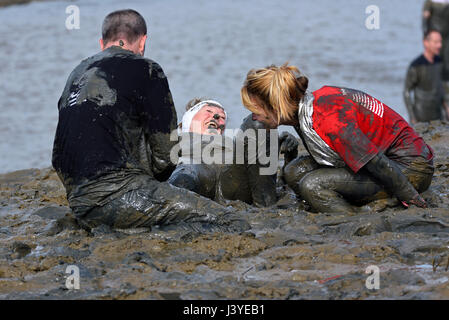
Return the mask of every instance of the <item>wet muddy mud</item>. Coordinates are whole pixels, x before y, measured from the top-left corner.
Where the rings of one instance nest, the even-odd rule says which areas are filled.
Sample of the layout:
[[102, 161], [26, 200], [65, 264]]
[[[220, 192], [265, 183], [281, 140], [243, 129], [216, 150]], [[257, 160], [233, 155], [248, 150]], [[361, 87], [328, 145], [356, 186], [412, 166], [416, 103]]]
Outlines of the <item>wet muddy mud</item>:
[[[241, 211], [253, 228], [241, 233], [218, 232], [185, 226], [145, 229], [112, 230], [105, 227], [98, 227], [88, 232], [78, 226], [68, 207], [63, 187], [52, 168], [22, 170], [0, 175], [0, 299], [386, 299], [449, 299], [449, 123], [437, 121], [415, 125], [417, 130], [435, 151], [435, 174], [430, 188], [422, 195], [429, 205], [426, 209], [411, 207], [407, 209], [395, 206], [393, 201], [372, 204], [373, 210], [362, 213], [312, 213], [304, 203], [296, 198], [291, 190], [279, 184], [280, 198], [276, 205], [266, 208], [255, 208], [243, 202], [234, 201], [228, 204]], [[75, 264], [80, 270], [80, 289], [66, 289], [66, 268]], [[368, 289], [366, 268], [372, 265], [379, 267], [379, 289]]]

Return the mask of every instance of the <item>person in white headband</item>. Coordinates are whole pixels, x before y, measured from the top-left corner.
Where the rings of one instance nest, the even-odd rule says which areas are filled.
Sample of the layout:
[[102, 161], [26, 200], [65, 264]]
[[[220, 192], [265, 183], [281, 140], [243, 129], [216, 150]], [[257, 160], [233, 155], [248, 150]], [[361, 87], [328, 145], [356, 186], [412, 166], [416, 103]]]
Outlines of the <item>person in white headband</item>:
[[215, 134], [223, 134], [226, 124], [227, 114], [222, 105], [218, 102], [214, 100], [208, 100], [192, 99], [187, 106], [187, 110], [183, 116], [182, 121], [179, 127], [179, 133], [184, 132], [194, 132], [200, 134], [212, 135]]
[[[230, 141], [233, 148], [229, 149], [229, 144], [225, 143], [227, 138], [235, 139], [224, 135], [224, 130], [226, 123], [227, 115], [221, 104], [214, 100], [207, 100], [193, 99], [186, 106], [186, 111], [178, 128], [178, 132], [182, 141], [187, 137], [186, 143], [182, 143], [181, 154], [176, 168], [168, 180], [169, 183], [180, 188], [187, 189], [203, 196], [214, 200], [220, 203], [225, 203], [229, 200], [237, 200], [261, 207], [273, 205], [277, 201], [276, 186], [276, 173], [269, 175], [260, 175], [260, 164], [238, 164], [234, 161], [230, 163], [205, 163], [201, 162], [205, 148], [207, 148], [206, 154], [220, 150], [225, 154], [230, 151], [233, 159], [236, 159], [236, 140]], [[284, 153], [296, 151], [292, 158], [296, 158], [297, 152], [298, 142], [294, 136], [290, 135], [288, 140], [286, 135], [282, 135], [279, 144]], [[240, 127], [241, 131], [252, 130], [268, 130], [262, 122], [254, 121], [250, 115], [244, 119]], [[200, 144], [198, 155], [201, 157], [199, 162], [195, 162], [195, 147]], [[243, 153], [249, 155], [246, 144]], [[255, 145], [260, 145], [255, 137]], [[220, 134], [224, 140], [218, 139]], [[269, 145], [269, 140], [264, 143]], [[269, 139], [269, 133], [265, 139]], [[209, 135], [208, 139], [203, 135]]]

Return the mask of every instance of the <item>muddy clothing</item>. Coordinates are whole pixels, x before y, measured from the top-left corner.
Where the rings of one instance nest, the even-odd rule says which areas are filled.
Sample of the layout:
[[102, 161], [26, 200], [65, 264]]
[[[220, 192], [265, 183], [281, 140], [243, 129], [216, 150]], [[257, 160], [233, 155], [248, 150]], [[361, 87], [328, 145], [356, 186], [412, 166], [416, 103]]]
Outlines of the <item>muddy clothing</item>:
[[[342, 168], [332, 168], [325, 166], [321, 166], [317, 163], [309, 156], [296, 158], [296, 159], [288, 164], [284, 170], [284, 177], [289, 186], [317, 212], [340, 212], [344, 213], [357, 212], [362, 212], [366, 209], [370, 210], [370, 207], [363, 206], [377, 200], [387, 199], [394, 195], [394, 191], [388, 190], [384, 184], [363, 168], [357, 173], [346, 167]], [[418, 192], [424, 192], [430, 186], [434, 169], [430, 163], [422, 158], [417, 158], [415, 162], [410, 166], [406, 166], [400, 163], [395, 163], [399, 168], [401, 172]]]
[[[207, 199], [198, 199], [197, 195], [157, 181], [167, 179], [175, 167], [170, 161], [170, 151], [176, 142], [170, 141], [170, 133], [176, 129], [177, 118], [167, 80], [161, 67], [155, 62], [118, 47], [113, 46], [83, 61], [70, 75], [58, 104], [59, 120], [55, 137], [52, 162], [66, 189], [69, 205], [81, 224], [93, 227], [103, 223], [119, 228], [135, 226], [147, 227], [156, 223], [165, 223], [199, 217], [205, 221], [217, 220], [205, 210]], [[178, 192], [183, 201], [191, 201], [185, 205], [175, 197]], [[194, 208], [199, 202], [203, 205]]]
[[[266, 138], [261, 140], [258, 134], [254, 137], [249, 135], [244, 138], [244, 159], [245, 167], [251, 192], [252, 204], [262, 207], [270, 206], [275, 204], [277, 200], [276, 187], [277, 171], [278, 165], [279, 143], [278, 136], [272, 137], [270, 132], [275, 131], [268, 130], [262, 122], [252, 120], [252, 115], [248, 115], [244, 120], [240, 128], [244, 133], [253, 130], [266, 130]], [[268, 170], [263, 170], [275, 166], [275, 172], [270, 174]], [[271, 161], [267, 163], [261, 161], [264, 156]], [[254, 151], [251, 150], [251, 145], [256, 146]], [[297, 145], [294, 149], [297, 151]]]
[[409, 67], [407, 72], [403, 94], [405, 103], [411, 120], [415, 120], [419, 122], [423, 122], [443, 119], [444, 113], [443, 98], [444, 94], [443, 89], [443, 84], [441, 76], [442, 72], [442, 65], [440, 57], [436, 56], [433, 63], [429, 62], [423, 55], [421, 55], [413, 61]]
[[[303, 197], [310, 200], [310, 204], [319, 210], [330, 211], [336, 210], [330, 203], [345, 201], [331, 196], [333, 187], [335, 181], [341, 181], [343, 186], [345, 180], [350, 176], [354, 177], [355, 188], [360, 187], [361, 193], [360, 198], [356, 193], [334, 190], [334, 194], [346, 195], [356, 201], [374, 196], [373, 189], [363, 191], [364, 180], [356, 180], [365, 175], [383, 187], [389, 186], [389, 190], [403, 201], [410, 200], [418, 194], [410, 184], [411, 178], [407, 181], [400, 173], [395, 181], [379, 172], [375, 173], [378, 168], [398, 171], [404, 169], [415, 171], [427, 177], [433, 175], [433, 151], [415, 132], [402, 117], [380, 101], [360, 91], [351, 89], [326, 86], [312, 93], [307, 93], [299, 105], [299, 125], [295, 128], [302, 139], [305, 146], [318, 166], [326, 166], [326, 172], [317, 170], [305, 175], [297, 174], [301, 181], [295, 180], [295, 168], [289, 168], [293, 177], [287, 178], [291, 185], [300, 184], [294, 187]], [[402, 194], [390, 186], [391, 185], [406, 185], [410, 193]], [[327, 205], [320, 205], [313, 202], [316, 197], [328, 198]], [[337, 178], [329, 173], [345, 172], [344, 178], [341, 173]], [[345, 169], [334, 171], [328, 167], [343, 168]], [[313, 169], [315, 165], [307, 163]]]
[[[190, 144], [182, 148], [182, 157], [176, 169], [173, 173], [169, 180], [170, 184], [187, 189], [219, 202], [226, 202], [226, 200], [237, 200], [263, 207], [272, 205], [277, 201], [276, 190], [276, 174], [266, 175], [260, 175], [260, 168], [267, 166], [262, 164], [256, 159], [249, 159], [248, 152], [248, 145], [252, 137], [245, 138], [244, 147], [244, 157], [239, 160], [237, 156], [237, 138], [227, 143], [224, 141], [230, 137], [220, 136], [203, 136], [191, 133], [186, 137], [191, 137]], [[211, 163], [207, 164], [197, 157], [193, 163], [193, 155], [195, 148], [191, 141], [197, 141], [198, 144], [203, 139], [199, 150], [203, 153], [206, 147], [213, 151], [226, 153], [223, 159], [227, 158], [231, 160], [223, 164]], [[243, 132], [248, 129], [265, 129], [262, 123], [252, 120], [249, 115], [243, 122], [240, 128]], [[271, 151], [266, 146], [270, 146], [270, 137], [267, 133], [265, 143], [258, 148], [265, 148], [268, 157]], [[258, 136], [256, 136], [256, 141], [252, 141], [256, 146]], [[212, 143], [208, 140], [215, 140], [216, 142]]]
[[155, 225], [168, 225], [174, 223], [188, 224], [189, 228], [203, 232], [207, 230], [233, 232], [241, 232], [249, 229], [250, 225], [231, 208], [226, 208], [215, 202], [187, 190], [178, 188], [166, 182], [160, 182], [147, 175], [135, 177], [141, 184], [135, 189], [131, 190], [101, 206], [96, 206], [85, 215], [78, 223], [88, 229], [97, 227], [102, 224], [121, 229], [128, 228], [139, 228], [144, 227], [148, 228]]
[[136, 187], [135, 176], [142, 175], [159, 176], [170, 170], [169, 150], [173, 144], [169, 139], [170, 132], [176, 128], [177, 117], [166, 78], [159, 64], [116, 46], [107, 49], [83, 61], [70, 75], [58, 104], [59, 120], [55, 137], [52, 163], [66, 187], [69, 204], [77, 216], [83, 216], [88, 210], [97, 205], [102, 205]]
[[[190, 132], [182, 133], [180, 142], [182, 155], [175, 170], [169, 179], [168, 182], [178, 187], [187, 189], [210, 199], [223, 203], [227, 200], [240, 200], [251, 204], [251, 195], [246, 172], [243, 164], [235, 164], [234, 147], [234, 142], [232, 138], [221, 135], [203, 135]], [[204, 158], [206, 154], [211, 156], [211, 162]], [[227, 156], [229, 165], [224, 162]], [[219, 157], [214, 159], [214, 155]]]
[[361, 168], [376, 155], [381, 152], [385, 153], [396, 160], [407, 161], [412, 158], [420, 156], [432, 161], [433, 152], [400, 115], [378, 100], [360, 91], [351, 89], [326, 86], [312, 93], [308, 93], [300, 103], [299, 114], [299, 125], [295, 128], [303, 139], [309, 152], [319, 164], [337, 167], [347, 166], [356, 173]]
[[424, 4], [423, 11], [427, 11], [430, 13], [430, 17], [426, 18], [423, 18], [423, 31], [424, 33], [431, 28], [440, 32], [443, 40], [441, 52], [443, 63], [443, 69], [442, 73], [443, 81], [449, 81], [449, 1], [433, 0], [426, 0]]

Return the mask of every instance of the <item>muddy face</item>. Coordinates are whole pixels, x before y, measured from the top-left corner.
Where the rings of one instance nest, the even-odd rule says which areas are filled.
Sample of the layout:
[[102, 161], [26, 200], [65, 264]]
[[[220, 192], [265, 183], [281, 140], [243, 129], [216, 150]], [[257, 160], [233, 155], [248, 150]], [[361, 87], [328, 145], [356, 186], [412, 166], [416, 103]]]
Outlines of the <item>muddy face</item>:
[[201, 134], [212, 135], [219, 134], [223, 134], [226, 124], [226, 116], [222, 108], [217, 107], [209, 105], [206, 105], [199, 111], [195, 115], [192, 120], [190, 131]]

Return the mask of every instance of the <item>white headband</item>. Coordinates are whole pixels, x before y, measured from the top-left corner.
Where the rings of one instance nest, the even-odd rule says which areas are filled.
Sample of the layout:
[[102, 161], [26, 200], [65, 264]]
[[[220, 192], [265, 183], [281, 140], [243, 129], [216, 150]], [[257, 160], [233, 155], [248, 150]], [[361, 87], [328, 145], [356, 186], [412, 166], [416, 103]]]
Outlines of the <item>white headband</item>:
[[227, 114], [226, 112], [220, 103], [214, 100], [206, 100], [198, 103], [185, 112], [182, 118], [182, 123], [181, 121], [182, 127], [178, 129], [178, 133], [185, 132], [189, 132], [190, 130], [191, 123], [194, 116], [206, 105], [214, 105], [218, 106], [223, 109], [224, 114], [227, 120]]

